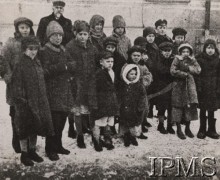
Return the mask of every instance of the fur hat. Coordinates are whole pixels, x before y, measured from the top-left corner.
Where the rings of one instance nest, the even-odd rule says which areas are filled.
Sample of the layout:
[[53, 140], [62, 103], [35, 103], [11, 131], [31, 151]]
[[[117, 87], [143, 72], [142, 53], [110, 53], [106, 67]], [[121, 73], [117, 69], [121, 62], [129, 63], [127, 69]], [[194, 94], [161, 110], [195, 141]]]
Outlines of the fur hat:
[[[140, 70], [138, 66], [134, 64], [125, 64], [122, 68], [121, 72], [121, 76], [124, 82], [127, 84], [135, 83], [139, 81], [140, 77]], [[131, 81], [127, 79], [127, 77], [128, 73], [133, 69], [135, 69], [137, 72], [137, 76], [135, 80], [131, 82]]]
[[134, 45], [140, 46], [144, 46], [148, 43], [147, 42], [146, 38], [145, 38], [141, 36], [137, 37], [134, 41]]
[[181, 44], [178, 49], [179, 54], [181, 54], [181, 52], [184, 48], [188, 48], [190, 51], [190, 55], [194, 54], [193, 53], [193, 49], [191, 45], [189, 43], [185, 42]]
[[85, 21], [80, 21], [77, 23], [76, 24], [75, 30], [77, 34], [78, 33], [82, 31], [88, 32], [89, 34], [90, 28], [89, 24]]
[[106, 46], [110, 44], [116, 47], [118, 43], [118, 39], [113, 36], [108, 36], [110, 37], [106, 37], [103, 42], [104, 47], [106, 48]]
[[150, 34], [154, 34], [155, 36], [156, 32], [155, 29], [152, 27], [146, 27], [145, 29], [144, 27], [143, 33], [143, 37], [145, 37], [149, 35]]
[[161, 20], [163, 19], [160, 19], [156, 21], [155, 24], [156, 29], [158, 26], [167, 25], [167, 20], [165, 19]]
[[26, 36], [28, 37], [23, 37], [21, 40], [21, 46], [23, 51], [27, 50], [26, 49], [29, 45], [33, 45], [40, 46], [40, 42], [36, 36]]
[[180, 35], [184, 36], [185, 37], [187, 33], [188, 32], [184, 29], [180, 27], [176, 27], [178, 28], [174, 28], [172, 31], [173, 35], [172, 39], [174, 40], [175, 38], [175, 36]]
[[159, 47], [160, 50], [168, 50], [166, 49], [172, 50], [173, 48], [173, 43], [169, 42], [164, 42], [160, 44]]
[[64, 7], [65, 5], [65, 4], [64, 0], [53, 0], [52, 3], [53, 1], [53, 6], [60, 6]]
[[18, 25], [23, 23], [29, 25], [27, 26], [32, 27], [33, 26], [33, 22], [29, 19], [25, 17], [20, 17], [14, 20], [14, 24], [15, 28], [18, 28]]
[[55, 33], [60, 33], [58, 34], [64, 35], [64, 32], [62, 26], [56, 21], [51, 21], [48, 25], [46, 31], [47, 38], [48, 38]]
[[93, 15], [92, 18], [91, 18], [89, 23], [91, 28], [94, 28], [96, 24], [101, 23], [102, 23], [102, 26], [104, 26], [105, 20], [101, 15]]
[[125, 28], [126, 26], [126, 24], [124, 19], [121, 15], [117, 15], [113, 17], [113, 22], [112, 20], [113, 26], [114, 30], [115, 29], [119, 27]]
[[129, 49], [127, 53], [130, 58], [130, 55], [134, 52], [138, 52], [143, 53], [144, 52], [143, 48], [142, 48], [139, 46], [135, 45], [133, 46]]

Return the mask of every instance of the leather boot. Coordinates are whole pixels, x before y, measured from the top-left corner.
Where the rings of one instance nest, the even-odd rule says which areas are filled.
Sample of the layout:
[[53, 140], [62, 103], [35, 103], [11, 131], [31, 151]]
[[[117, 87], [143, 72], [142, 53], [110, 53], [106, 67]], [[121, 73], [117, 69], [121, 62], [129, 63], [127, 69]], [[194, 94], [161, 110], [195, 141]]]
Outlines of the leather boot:
[[85, 149], [86, 147], [85, 143], [84, 142], [84, 136], [82, 135], [78, 135], [77, 140], [77, 146], [82, 149]]
[[200, 117], [200, 126], [197, 136], [197, 138], [202, 139], [204, 139], [206, 136], [207, 120], [207, 117]]
[[207, 136], [213, 139], [219, 139], [220, 137], [220, 136], [216, 131], [216, 119], [214, 118], [209, 118], [208, 121], [208, 127], [209, 125], [208, 130], [206, 133], [206, 137]]

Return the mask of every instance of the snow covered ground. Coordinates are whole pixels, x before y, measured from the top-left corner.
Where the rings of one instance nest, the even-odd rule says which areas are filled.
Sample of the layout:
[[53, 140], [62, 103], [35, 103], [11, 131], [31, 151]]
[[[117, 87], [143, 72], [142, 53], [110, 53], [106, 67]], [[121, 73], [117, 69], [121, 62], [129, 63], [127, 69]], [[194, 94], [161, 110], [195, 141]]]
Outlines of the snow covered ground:
[[[125, 148], [120, 138], [114, 139], [115, 149], [111, 151], [105, 150], [102, 152], [96, 152], [93, 148], [90, 135], [86, 135], [86, 142], [87, 148], [82, 150], [76, 146], [76, 140], [67, 137], [67, 123], [63, 135], [63, 143], [64, 147], [70, 150], [71, 154], [67, 156], [63, 155], [60, 155], [60, 160], [56, 162], [49, 161], [44, 152], [44, 138], [38, 137], [38, 150], [40, 155], [44, 158], [44, 162], [33, 167], [27, 168], [20, 164], [20, 155], [13, 152], [11, 145], [12, 132], [9, 114], [9, 107], [5, 102], [5, 83], [0, 80], [0, 179], [4, 179], [8, 178], [15, 179], [37, 179], [49, 178], [54, 179], [80, 179], [84, 178], [91, 179], [116, 179], [136, 178], [143, 179], [150, 176], [151, 169], [149, 157], [171, 157], [175, 160], [175, 157], [182, 157], [187, 165], [192, 157], [198, 157], [199, 168], [200, 166], [200, 160], [204, 157], [215, 157], [217, 169], [220, 167], [220, 140], [214, 140], [207, 138], [204, 140], [200, 140], [196, 138], [183, 140], [178, 139], [176, 135], [162, 135], [156, 130], [157, 126], [157, 118], [149, 119], [149, 122], [153, 125], [146, 134], [148, 136], [148, 140], [138, 140], [140, 146], [136, 147], [132, 146]], [[199, 121], [194, 121], [192, 124], [192, 131], [196, 136], [199, 126]], [[220, 134], [220, 110], [216, 114], [217, 120], [217, 129]], [[168, 170], [165, 173], [172, 175], [176, 174], [175, 168]], [[219, 179], [219, 172], [213, 179]], [[161, 171], [157, 169], [156, 175]]]

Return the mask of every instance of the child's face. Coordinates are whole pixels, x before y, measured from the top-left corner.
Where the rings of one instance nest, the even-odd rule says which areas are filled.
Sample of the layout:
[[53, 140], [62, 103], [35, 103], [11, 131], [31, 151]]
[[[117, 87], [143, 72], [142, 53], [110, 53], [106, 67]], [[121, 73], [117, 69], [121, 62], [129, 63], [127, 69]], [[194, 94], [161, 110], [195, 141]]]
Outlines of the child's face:
[[114, 63], [114, 59], [111, 57], [107, 59], [102, 59], [100, 62], [100, 63], [102, 66], [102, 68], [110, 70], [112, 69]]
[[111, 52], [114, 53], [116, 48], [114, 45], [110, 44], [109, 43], [106, 47], [106, 50]]
[[154, 34], [150, 34], [146, 36], [146, 38], [148, 42], [149, 43], [153, 43], [155, 39], [155, 35]]
[[80, 42], [84, 44], [86, 44], [87, 41], [89, 37], [89, 33], [85, 31], [82, 31], [76, 34], [76, 39]]
[[141, 60], [142, 54], [140, 52], [134, 52], [131, 54], [131, 58], [134, 63], [139, 64], [137, 63]]
[[215, 54], [215, 47], [212, 45], [208, 45], [206, 48], [206, 52], [209, 56], [213, 56], [211, 55]]
[[103, 28], [103, 26], [101, 22], [100, 22], [96, 24], [94, 28], [96, 32], [102, 32]]
[[60, 18], [61, 14], [62, 15], [64, 11], [64, 7], [60, 6], [53, 6], [52, 10], [53, 8], [53, 12], [56, 18]]
[[34, 45], [29, 45], [26, 49], [25, 54], [32, 59], [34, 59], [37, 54], [39, 47], [40, 46]]
[[136, 79], [137, 75], [137, 71], [135, 70], [131, 70], [127, 75], [127, 79], [130, 81], [134, 81]]
[[56, 45], [60, 45], [62, 42], [63, 37], [62, 34], [56, 33], [55, 33], [51, 35], [49, 39], [52, 44]]
[[181, 53], [182, 56], [185, 57], [189, 57], [190, 55], [190, 50], [188, 48], [184, 48]]
[[171, 56], [172, 52], [172, 50], [170, 49], [165, 49], [161, 51], [161, 54], [167, 59]]
[[119, 27], [115, 28], [115, 33], [119, 35], [123, 35], [125, 30], [125, 28], [123, 27]]
[[167, 27], [164, 23], [164, 25], [161, 25], [156, 28], [158, 34], [162, 35], [166, 35], [166, 31]]
[[26, 37], [29, 36], [30, 32], [30, 27], [26, 24], [22, 23], [18, 25], [18, 30], [20, 33], [22, 37]]
[[185, 37], [182, 35], [178, 35], [176, 36], [175, 36], [174, 40], [178, 45], [185, 40]]

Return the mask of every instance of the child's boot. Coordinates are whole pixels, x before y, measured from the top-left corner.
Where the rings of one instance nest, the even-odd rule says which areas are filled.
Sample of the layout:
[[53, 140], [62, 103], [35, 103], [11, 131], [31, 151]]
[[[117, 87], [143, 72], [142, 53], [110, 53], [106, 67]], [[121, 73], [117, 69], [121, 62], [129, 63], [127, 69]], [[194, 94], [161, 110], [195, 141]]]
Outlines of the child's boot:
[[141, 125], [142, 131], [143, 133], [147, 133], [148, 131], [148, 130], [143, 124]]
[[147, 135], [146, 137], [142, 132], [141, 135], [136, 138], [143, 139], [148, 139]]
[[189, 137], [189, 138], [193, 138], [194, 136], [190, 129], [190, 123], [191, 122], [187, 121], [184, 123], [186, 124], [185, 131], [185, 135]]
[[92, 140], [94, 144], [94, 149], [98, 152], [104, 151], [103, 150], [102, 144], [100, 140], [101, 139], [97, 140], [96, 139], [92, 134]]
[[168, 133], [164, 126], [164, 116], [158, 116], [159, 124], [157, 130], [162, 134], [167, 134]]
[[220, 136], [216, 131], [216, 119], [214, 118], [208, 118], [208, 127], [209, 125], [208, 130], [206, 133], [206, 137], [207, 136], [213, 139], [219, 139], [220, 137]]
[[177, 136], [181, 139], [183, 140], [186, 139], [185, 135], [183, 133], [181, 128], [181, 124], [179, 123], [177, 123]]
[[85, 149], [86, 147], [85, 143], [84, 142], [84, 135], [78, 135], [77, 138], [77, 146], [82, 149]]
[[132, 145], [137, 146], [138, 146], [138, 143], [136, 137], [131, 135], [130, 133], [130, 141]]
[[74, 118], [73, 114], [70, 113], [68, 117], [69, 124], [68, 137], [75, 139], [77, 135], [77, 134], [74, 127]]
[[32, 160], [36, 162], [40, 163], [44, 161], [42, 157], [41, 157], [37, 154], [35, 149], [30, 149], [28, 153], [31, 160]]
[[130, 132], [126, 132], [128, 133], [125, 133], [123, 137], [124, 141], [124, 145], [125, 147], [129, 147], [131, 143], [130, 140]]
[[207, 122], [207, 118], [205, 115], [204, 117], [200, 117], [200, 126], [197, 136], [197, 138], [202, 139], [204, 139], [206, 136], [206, 130]]
[[105, 147], [108, 149], [106, 150], [110, 150], [114, 149], [113, 142], [112, 144], [111, 132], [111, 128], [112, 126], [107, 125], [105, 128], [104, 133]]
[[21, 163], [22, 163], [26, 166], [33, 166], [34, 164], [34, 163], [29, 156], [30, 155], [26, 152], [22, 151], [21, 154], [21, 158], [20, 156]]
[[167, 124], [167, 132], [171, 134], [175, 134], [175, 132], [172, 126], [171, 117], [171, 116], [168, 111]]

